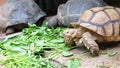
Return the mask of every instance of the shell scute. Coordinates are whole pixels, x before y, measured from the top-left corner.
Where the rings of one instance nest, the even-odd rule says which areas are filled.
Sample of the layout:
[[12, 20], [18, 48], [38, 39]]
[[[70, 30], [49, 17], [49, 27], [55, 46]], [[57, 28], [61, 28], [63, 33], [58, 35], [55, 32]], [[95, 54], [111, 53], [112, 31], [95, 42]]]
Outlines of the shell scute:
[[100, 25], [98, 24], [104, 24], [105, 21], [106, 23], [109, 19], [106, 14], [102, 11], [99, 12], [95, 14], [94, 15], [94, 16], [91, 20], [92, 23]]
[[105, 12], [107, 13], [111, 20], [115, 20], [120, 18], [120, 17], [116, 10], [112, 9], [106, 9]]
[[[89, 11], [85, 11], [84, 14], [85, 15], [82, 15], [80, 19], [83, 20], [85, 20], [87, 23], [93, 14], [93, 12], [92, 12], [88, 10]], [[82, 17], [83, 16], [85, 17]]]
[[113, 24], [114, 28], [114, 36], [115, 36], [119, 35], [120, 29], [119, 30], [120, 25], [119, 22], [117, 22]]
[[114, 28], [113, 23], [110, 23], [108, 24], [104, 26], [103, 26], [105, 31], [105, 35], [106, 35], [110, 36], [114, 34], [114, 31], [113, 26]]
[[[78, 22], [80, 25], [81, 26], [95, 32], [100, 35], [105, 36], [119, 36], [120, 34], [120, 8], [108, 6], [104, 7], [99, 7], [93, 8], [84, 12], [82, 16], [80, 17], [80, 21]], [[92, 13], [90, 12], [92, 9], [93, 12]], [[89, 14], [87, 17], [86, 14]]]

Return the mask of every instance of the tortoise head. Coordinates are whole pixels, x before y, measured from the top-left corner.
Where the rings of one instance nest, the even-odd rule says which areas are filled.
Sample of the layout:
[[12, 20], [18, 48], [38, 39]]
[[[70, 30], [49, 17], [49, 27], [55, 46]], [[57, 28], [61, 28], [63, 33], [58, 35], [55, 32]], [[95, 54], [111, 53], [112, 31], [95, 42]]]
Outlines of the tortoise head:
[[74, 44], [74, 38], [76, 37], [77, 33], [77, 29], [73, 29], [75, 28], [71, 29], [68, 29], [63, 32], [63, 36], [65, 41], [68, 45], [70, 45]]

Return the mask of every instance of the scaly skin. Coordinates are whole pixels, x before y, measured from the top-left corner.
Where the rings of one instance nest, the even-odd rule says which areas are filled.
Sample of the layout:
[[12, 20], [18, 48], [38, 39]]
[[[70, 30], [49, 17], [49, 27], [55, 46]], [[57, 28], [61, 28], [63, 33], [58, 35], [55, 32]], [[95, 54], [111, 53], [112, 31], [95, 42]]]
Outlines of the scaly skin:
[[95, 37], [91, 37], [93, 36], [88, 32], [86, 32], [86, 29], [79, 28], [77, 29], [68, 29], [63, 32], [63, 34], [65, 41], [68, 45], [71, 45], [75, 43], [76, 45], [80, 45], [82, 42], [88, 50], [90, 50], [93, 55], [98, 55], [99, 53], [99, 48], [97, 43], [95, 42], [96, 38]]

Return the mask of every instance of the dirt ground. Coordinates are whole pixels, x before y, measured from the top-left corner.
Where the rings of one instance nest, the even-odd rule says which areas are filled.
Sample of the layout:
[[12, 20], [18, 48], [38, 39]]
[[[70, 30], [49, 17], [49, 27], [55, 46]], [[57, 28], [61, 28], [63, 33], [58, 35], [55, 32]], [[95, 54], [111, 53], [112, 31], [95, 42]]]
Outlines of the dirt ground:
[[[77, 46], [79, 47], [75, 49], [70, 52], [74, 53], [74, 55], [70, 57], [65, 57], [61, 56], [55, 60], [58, 62], [59, 62], [59, 63], [64, 65], [67, 66], [67, 61], [71, 58], [79, 58], [83, 59], [80, 61], [81, 65], [79, 68], [120, 68], [120, 43], [119, 45], [120, 42], [114, 42], [116, 43], [112, 42], [114, 43], [104, 44], [105, 45], [101, 44], [103, 45], [99, 47], [101, 48], [100, 55], [98, 56], [92, 56], [90, 52], [85, 50], [88, 50], [83, 46]], [[114, 56], [110, 57], [109, 55], [111, 52], [115, 52], [118, 53]]]
[[[57, 65], [58, 66], [60, 67], [58, 68], [62, 68], [62, 64], [63, 65], [67, 68], [68, 60], [72, 58], [81, 58], [82, 60], [80, 62], [81, 64], [79, 68], [120, 68], [120, 42], [110, 42], [112, 43], [98, 44], [101, 45], [100, 48], [100, 55], [98, 56], [92, 56], [90, 52], [83, 46], [85, 45], [77, 46], [78, 47], [70, 51], [74, 54], [74, 55], [70, 57], [64, 57], [61, 55], [53, 62], [52, 63]], [[114, 56], [110, 57], [109, 55], [111, 52], [115, 52], [118, 53]], [[5, 68], [5, 66], [1, 65], [0, 64], [0, 68]], [[15, 33], [17, 34], [13, 34], [12, 36], [17, 35], [22, 33]], [[1, 57], [0, 55], [0, 59], [3, 59], [2, 55]], [[1, 37], [0, 39], [1, 41]]]

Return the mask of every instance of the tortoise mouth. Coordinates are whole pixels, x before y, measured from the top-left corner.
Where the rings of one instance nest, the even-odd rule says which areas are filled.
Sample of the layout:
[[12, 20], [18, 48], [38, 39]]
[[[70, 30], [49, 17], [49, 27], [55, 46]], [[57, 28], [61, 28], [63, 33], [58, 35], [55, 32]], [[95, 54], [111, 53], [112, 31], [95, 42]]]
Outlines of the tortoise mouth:
[[72, 38], [64, 38], [66, 44], [67, 43], [69, 45], [75, 44], [74, 43], [74, 42]]

